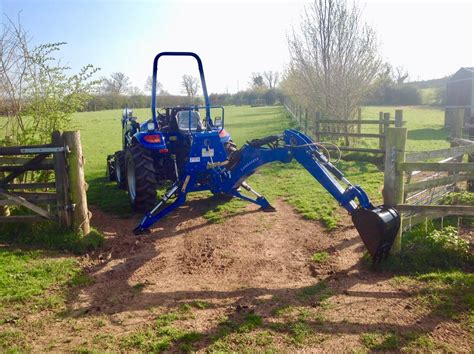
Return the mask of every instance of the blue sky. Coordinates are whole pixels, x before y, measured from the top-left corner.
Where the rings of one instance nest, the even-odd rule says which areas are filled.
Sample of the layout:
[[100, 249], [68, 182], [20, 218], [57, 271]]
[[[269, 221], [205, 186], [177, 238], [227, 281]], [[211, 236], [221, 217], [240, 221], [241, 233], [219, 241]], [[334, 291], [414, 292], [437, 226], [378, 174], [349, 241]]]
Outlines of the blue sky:
[[[170, 50], [196, 51], [203, 59], [210, 92], [234, 92], [247, 86], [251, 72], [267, 70], [282, 70], [289, 59], [286, 35], [293, 25], [297, 25], [302, 10], [307, 1], [261, 0], [222, 1], [212, 0], [151, 1], [67, 0], [0, 0], [0, 11], [14, 19], [20, 10], [22, 23], [32, 37], [34, 43], [57, 42], [64, 41], [68, 43], [61, 52], [62, 61], [69, 64], [75, 70], [89, 63], [101, 68], [100, 76], [106, 76], [115, 71], [122, 71], [129, 76], [134, 85], [142, 89], [146, 78], [150, 73], [153, 56], [159, 51]], [[364, 19], [377, 30], [382, 57], [396, 66], [403, 66], [409, 71], [411, 79], [428, 79], [445, 75], [457, 70], [461, 66], [473, 66], [474, 50], [473, 3], [468, 0], [369, 0], [358, 2], [364, 10]], [[179, 92], [179, 79], [183, 73], [196, 74], [188, 61], [165, 61], [160, 68], [159, 77], [169, 91]]]

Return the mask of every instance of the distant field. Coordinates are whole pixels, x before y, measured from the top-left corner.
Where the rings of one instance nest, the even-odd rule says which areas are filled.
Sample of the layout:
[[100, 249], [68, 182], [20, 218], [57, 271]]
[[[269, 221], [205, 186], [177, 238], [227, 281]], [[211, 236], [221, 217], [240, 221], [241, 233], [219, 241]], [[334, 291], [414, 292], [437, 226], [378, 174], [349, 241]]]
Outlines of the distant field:
[[[399, 107], [389, 106], [368, 106], [363, 108], [362, 113], [363, 119], [379, 119], [379, 112], [390, 113], [391, 120], [394, 119], [396, 109], [403, 109], [403, 118], [408, 129], [408, 133], [407, 150], [412, 151], [423, 151], [443, 148], [450, 146], [446, 139], [450, 133], [444, 129], [444, 110], [421, 106], [403, 106]], [[378, 139], [364, 138], [363, 141], [358, 140], [356, 145], [371, 147], [378, 147]], [[361, 132], [374, 133], [379, 133], [379, 125], [364, 125]]]
[[[120, 124], [121, 110], [78, 113], [73, 116], [74, 127], [80, 130], [86, 159], [86, 177], [90, 185], [89, 194], [90, 203], [98, 205], [107, 211], [125, 215], [130, 213], [126, 192], [117, 189], [113, 183], [107, 183], [104, 177], [106, 156], [120, 149], [120, 139], [121, 129]], [[277, 198], [285, 199], [307, 218], [323, 220], [330, 228], [337, 223], [334, 210], [338, 208], [336, 203], [318, 183], [295, 163], [289, 165], [274, 164], [258, 171], [249, 181], [258, 190], [268, 196], [270, 200]], [[292, 124], [283, 107], [267, 107], [231, 106], [225, 109], [225, 128], [230, 132], [235, 142], [240, 146], [248, 140], [281, 132]], [[449, 145], [446, 141], [447, 133], [442, 127], [443, 121], [442, 111], [415, 107], [401, 107], [404, 111], [404, 118], [409, 131], [408, 150], [428, 150]], [[360, 161], [339, 162], [338, 166], [356, 183], [361, 184], [376, 201], [381, 201], [381, 188], [383, 175], [374, 164]], [[212, 220], [219, 221], [223, 215], [232, 214], [244, 204], [235, 200], [230, 203], [215, 205], [210, 209], [207, 216]], [[390, 112], [394, 115], [395, 107], [366, 107], [363, 111], [363, 118], [373, 119], [377, 117], [379, 111]], [[150, 117], [150, 109], [134, 110], [140, 121]], [[371, 142], [367, 139], [368, 145], [377, 144], [375, 140]], [[378, 131], [378, 126], [370, 127]], [[221, 115], [217, 111], [213, 115]]]

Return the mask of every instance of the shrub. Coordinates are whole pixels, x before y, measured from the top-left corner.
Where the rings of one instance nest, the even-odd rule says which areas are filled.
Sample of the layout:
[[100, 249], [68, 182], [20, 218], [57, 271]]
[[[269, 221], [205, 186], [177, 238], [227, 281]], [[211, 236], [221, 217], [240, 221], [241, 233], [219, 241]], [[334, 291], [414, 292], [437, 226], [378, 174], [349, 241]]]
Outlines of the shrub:
[[441, 230], [434, 229], [433, 224], [427, 225], [419, 225], [411, 231], [404, 233], [402, 240], [402, 245], [401, 256], [397, 257], [389, 257], [386, 262], [381, 263], [381, 267], [388, 270], [399, 271], [407, 273], [421, 273], [445, 270], [461, 269], [473, 264], [473, 257], [469, 249], [469, 244], [458, 236], [456, 228], [449, 226]]

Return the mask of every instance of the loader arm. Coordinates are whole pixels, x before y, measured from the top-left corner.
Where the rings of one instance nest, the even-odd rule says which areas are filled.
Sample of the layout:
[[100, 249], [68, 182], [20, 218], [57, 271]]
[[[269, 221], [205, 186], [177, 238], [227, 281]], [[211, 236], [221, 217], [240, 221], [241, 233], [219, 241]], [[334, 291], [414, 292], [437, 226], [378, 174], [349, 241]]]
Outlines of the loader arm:
[[[317, 145], [307, 136], [298, 131], [289, 129], [284, 132], [282, 136], [271, 136], [250, 141], [239, 150], [231, 155], [228, 161], [224, 158], [218, 159], [218, 144], [213, 142], [213, 136], [208, 134], [203, 137], [197, 137], [195, 150], [204, 152], [216, 149], [216, 159], [200, 157], [199, 164], [188, 163], [187, 171], [180, 180], [173, 185], [160, 202], [145, 216], [140, 224], [134, 231], [140, 233], [146, 230], [154, 223], [185, 202], [187, 193], [203, 190], [209, 190], [216, 194], [223, 193], [257, 204], [265, 211], [275, 210], [266, 199], [252, 188], [244, 181], [263, 165], [274, 162], [289, 163], [294, 159], [314, 177], [351, 215], [354, 224], [373, 259], [378, 260], [387, 255], [392, 245], [400, 226], [400, 218], [398, 213], [395, 209], [382, 206], [374, 207], [370, 201], [365, 191], [359, 186], [351, 184], [341, 171], [336, 168], [320, 150]], [[173, 196], [177, 197], [175, 201], [161, 210], [161, 206]], [[257, 196], [255, 199], [241, 193], [241, 187]], [[208, 145], [204, 149], [199, 140], [205, 141]]]

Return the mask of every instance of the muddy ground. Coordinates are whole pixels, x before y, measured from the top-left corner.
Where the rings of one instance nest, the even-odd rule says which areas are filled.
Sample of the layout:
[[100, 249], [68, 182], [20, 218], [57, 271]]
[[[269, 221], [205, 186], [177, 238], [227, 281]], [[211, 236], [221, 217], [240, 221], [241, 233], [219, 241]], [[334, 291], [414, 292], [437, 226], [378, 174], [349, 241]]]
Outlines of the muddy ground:
[[[363, 260], [364, 247], [348, 217], [343, 216], [344, 225], [329, 233], [319, 222], [304, 220], [283, 202], [276, 202], [276, 213], [264, 213], [251, 206], [220, 224], [209, 223], [202, 216], [206, 201], [196, 200], [189, 203], [167, 218], [149, 235], [135, 236], [130, 232], [139, 218], [121, 219], [98, 210], [93, 210], [93, 225], [107, 236], [106, 245], [100, 250], [81, 259], [93, 282], [71, 293], [67, 308], [60, 319], [47, 323], [33, 340], [32, 347], [37, 350], [78, 350], [82, 348], [102, 350], [143, 351], [154, 350], [151, 342], [160, 338], [148, 331], [156, 330], [157, 320], [167, 313], [177, 314], [170, 325], [184, 332], [197, 333], [184, 347], [182, 340], [172, 334], [168, 336], [168, 344], [158, 348], [170, 351], [192, 350], [203, 351], [219, 350], [230, 351], [254, 350], [299, 351], [365, 351], [371, 348], [394, 350], [411, 347], [415, 350], [451, 350], [469, 352], [474, 346], [472, 337], [459, 321], [445, 318], [423, 304], [419, 297], [389, 274], [371, 269], [370, 264]], [[315, 252], [328, 252], [329, 260], [317, 263], [310, 259]], [[381, 345], [370, 347], [372, 339]]]

